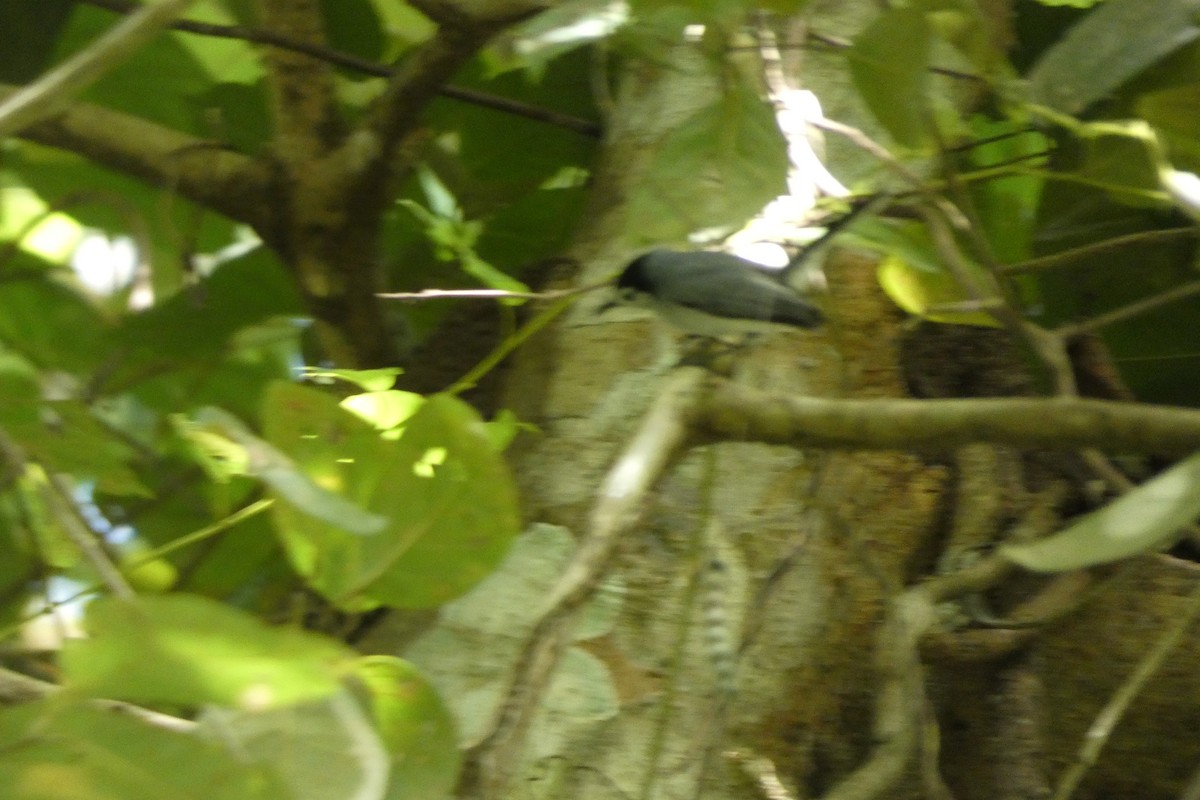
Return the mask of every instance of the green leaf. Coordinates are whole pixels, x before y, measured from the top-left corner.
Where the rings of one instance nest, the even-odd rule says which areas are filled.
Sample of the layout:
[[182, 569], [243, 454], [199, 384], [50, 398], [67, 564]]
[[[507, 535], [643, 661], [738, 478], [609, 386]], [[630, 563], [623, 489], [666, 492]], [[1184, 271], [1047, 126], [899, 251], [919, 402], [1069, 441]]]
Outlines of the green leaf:
[[[925, 13], [932, 30], [941, 39], [949, 43], [967, 58], [977, 74], [994, 82], [1010, 81], [1017, 75], [1004, 53], [996, 44], [997, 39], [995, 25], [986, 18], [976, 0], [917, 0], [914, 7]], [[960, 102], [955, 107], [962, 107]]]
[[33, 425], [13, 427], [10, 432], [26, 449], [31, 458], [52, 471], [70, 474], [78, 478], [95, 480], [100, 491], [118, 495], [148, 497], [150, 493], [129, 465], [135, 454], [128, 443], [94, 417], [91, 410], [78, 401], [61, 401], [42, 405], [40, 421]]
[[1197, 15], [1200, 10], [1200, 0], [1108, 0], [1103, 5], [1088, 14], [1078, 23], [1033, 66], [1028, 75], [1031, 102], [1074, 116], [1113, 91], [1171, 52], [1194, 40], [1200, 33]]
[[647, 174], [630, 199], [626, 220], [627, 234], [634, 243], [679, 240], [694, 231], [709, 228], [734, 229], [776, 197], [785, 192], [788, 163], [785, 140], [779, 130], [773, 110], [748, 87], [738, 84], [716, 103], [696, 113], [662, 141]]
[[14, 354], [0, 351], [0, 427], [21, 426], [35, 427], [40, 425], [38, 406], [41, 396], [38, 373], [28, 361]]
[[196, 360], [215, 357], [225, 351], [234, 335], [245, 328], [277, 316], [302, 314], [302, 308], [295, 284], [271, 251], [261, 247], [224, 263], [202, 282], [173, 296], [143, 312], [126, 318], [117, 332], [118, 343], [131, 350], [129, 369], [135, 364]]
[[60, 369], [72, 372], [84, 372], [95, 367], [102, 351], [107, 325], [97, 309], [77, 292], [43, 274], [25, 274], [0, 281], [0, 342], [39, 367]]
[[425, 398], [419, 394], [395, 390], [369, 392], [350, 396], [342, 400], [341, 406], [350, 411], [380, 430], [390, 430], [398, 428], [411, 418], [424, 402]]
[[1094, 566], [1161, 549], [1176, 539], [1181, 528], [1194, 522], [1200, 514], [1200, 453], [1182, 461], [1097, 511], [1084, 516], [1059, 533], [1031, 543], [1005, 545], [999, 550], [1002, 556], [1024, 568], [1040, 572], [1062, 572]]
[[893, 255], [901, 257], [912, 267], [934, 275], [942, 275], [946, 272], [926, 226], [915, 222], [884, 219], [879, 216], [855, 221], [850, 229], [840, 234], [845, 243], [884, 255]]
[[475, 278], [487, 288], [520, 293], [526, 293], [530, 291], [530, 287], [506, 274], [481, 258], [473, 252], [463, 253], [462, 266], [465, 272]]
[[453, 718], [439, 695], [415, 666], [404, 660], [386, 656], [369, 656], [357, 660], [354, 672], [370, 693], [371, 707], [376, 726], [392, 759], [390, 790], [387, 796], [390, 800], [416, 800], [451, 796], [462, 761]]
[[90, 638], [68, 641], [63, 648], [62, 666], [66, 684], [91, 694], [140, 702], [169, 703], [190, 707], [209, 703], [233, 707], [264, 709], [328, 696], [336, 692], [353, 653], [339, 643], [306, 631], [270, 627], [242, 611], [209, 599], [184, 593], [123, 600], [103, 597], [88, 605], [84, 622]]
[[1180, 156], [1186, 157], [1192, 166], [1200, 165], [1200, 120], [1196, 112], [1200, 105], [1200, 83], [1192, 83], [1182, 86], [1173, 87], [1142, 95], [1136, 102], [1136, 112], [1156, 129], [1166, 140], [1173, 159], [1178, 165]]
[[583, 210], [586, 197], [583, 187], [572, 185], [562, 188], [540, 189], [521, 196], [496, 213], [490, 216], [477, 244], [477, 250], [481, 256], [510, 274], [522, 277], [517, 270], [563, 252]]
[[[438, 172], [470, 215], [479, 215], [498, 206], [503, 208], [519, 192], [535, 190], [565, 166], [589, 167], [595, 156], [598, 138], [559, 126], [549, 126], [540, 120], [519, 116], [455, 99], [440, 99], [431, 104], [426, 122], [432, 130], [455, 132], [452, 137], [438, 137], [430, 146], [430, 156]], [[482, 61], [471, 64], [455, 77], [455, 86], [548, 109], [593, 123], [601, 116], [595, 105], [595, 93], [579, 90], [588, 83], [595, 70], [592, 55], [583, 48], [558, 57], [552, 68], [536, 84], [517, 71], [489, 76]], [[490, 207], [485, 210], [475, 198], [486, 191]]]
[[321, 7], [325, 31], [329, 46], [336, 50], [349, 53], [368, 60], [377, 61], [383, 57], [386, 42], [379, 15], [371, 0], [322, 0]]
[[[230, 80], [212, 83], [194, 94], [194, 119], [191, 126], [202, 129], [206, 127], [213, 128], [223, 145], [248, 153], [260, 153], [270, 142], [272, 127], [265, 78], [254, 82], [237, 82]], [[252, 57], [251, 63], [258, 63], [258, 59]]]
[[306, 368], [303, 374], [316, 380], [325, 379], [335, 379], [345, 381], [355, 385], [367, 392], [382, 392], [390, 389], [394, 384], [397, 376], [402, 373], [402, 369], [395, 367], [363, 370], [341, 369]]
[[26, 616], [28, 612], [26, 591], [35, 589], [33, 582], [45, 570], [41, 561], [37, 556], [29, 527], [33, 524], [16, 491], [11, 489], [0, 496], [0, 551], [6, 555], [0, 562], [0, 627], [12, 625]]
[[[247, 85], [259, 82], [265, 78], [266, 70], [257, 45], [236, 37], [212, 37], [172, 31], [163, 34], [175, 39], [179, 46], [188, 52], [204, 70], [213, 85], [237, 83]], [[219, 25], [254, 24], [258, 21], [239, 19], [240, 3], [231, 3], [226, 0], [197, 0], [188, 7], [188, 18], [201, 22]], [[229, 113], [230, 107], [223, 104], [217, 107], [224, 113]], [[214, 116], [210, 115], [206, 121], [209, 126], [213, 126]]]
[[970, 308], [963, 310], [938, 310], [937, 307], [967, 303], [973, 298], [952, 275], [946, 272], [933, 273], [914, 265], [900, 256], [895, 254], [886, 256], [879, 262], [877, 273], [880, 285], [897, 306], [909, 313], [932, 321], [965, 325], [974, 325], [988, 327], [998, 327], [999, 323], [987, 312]]
[[163, 729], [126, 715], [81, 704], [65, 705], [58, 697], [0, 710], [0, 796], [8, 800], [45, 800], [68, 797], [72, 800], [155, 800], [202, 797], [212, 800], [278, 800], [289, 796], [286, 787], [272, 773], [196, 736]]
[[855, 40], [847, 55], [848, 64], [855, 87], [874, 115], [899, 144], [916, 149], [928, 141], [930, 113], [928, 98], [928, 73], [930, 53], [931, 29], [925, 14], [915, 9], [898, 7], [879, 15]]
[[45, 471], [28, 469], [17, 480], [16, 490], [10, 495], [19, 506], [21, 527], [28, 538], [28, 543], [39, 563], [63, 571], [75, 569], [81, 561], [79, 550], [62, 529], [60, 522], [49, 506], [50, 500]]
[[[203, 90], [210, 76], [189, 50], [183, 46], [179, 35], [168, 32], [158, 36], [131, 56], [111, 69], [81, 95], [79, 99], [100, 104], [172, 127], [207, 137], [211, 132], [193, 129], [190, 124], [195, 117], [194, 106], [187, 101], [189, 97]], [[122, 19], [113, 13], [86, 6], [77, 6], [63, 35], [58, 41], [57, 56], [62, 57], [88, 47]], [[245, 42], [235, 42], [234, 46], [240, 45], [244, 52]]]
[[1144, 143], [1124, 136], [1102, 136], [1087, 140], [1084, 144], [1085, 152], [1084, 161], [1078, 173], [1087, 182], [1110, 193], [1115, 201], [1136, 206], [1162, 206], [1163, 200], [1158, 172], [1153, 156], [1148, 150]]
[[[148, 250], [144, 255], [153, 267], [151, 278], [155, 295], [161, 301], [177, 292], [193, 276], [180, 269], [192, 256], [226, 247], [233, 239], [234, 225], [228, 220], [194, 205], [172, 190], [144, 183], [67, 151], [45, 147], [26, 141], [10, 140], [6, 146], [4, 166], [48, 203], [67, 203], [70, 218], [84, 225], [98, 228], [115, 236], [140, 236], [144, 221]], [[188, 231], [188, 237], [180, 237], [179, 231]]]
[[283, 504], [271, 509], [293, 564], [325, 597], [347, 609], [363, 609], [385, 604], [407, 607], [434, 607], [462, 593], [488, 574], [505, 552], [519, 525], [515, 487], [506, 465], [491, 443], [483, 421], [471, 407], [451, 396], [433, 395], [405, 422], [398, 438], [391, 432], [380, 433], [320, 391], [279, 382], [269, 390], [263, 414], [266, 437], [320, 485], [332, 485], [363, 507], [389, 518], [388, 526], [375, 537], [352, 537], [312, 517], [301, 515]]
[[184, 429], [195, 440], [213, 448], [227, 448], [231, 443], [245, 453], [229, 452], [227, 456], [241, 467], [242, 472], [263, 480], [282, 501], [303, 512], [353, 534], [364, 535], [379, 533], [388, 522], [384, 517], [365, 511], [330, 488], [320, 485], [298, 469], [291, 460], [273, 446], [255, 436], [234, 416], [218, 408], [207, 407], [197, 411], [196, 420], [199, 430]]
[[[855, 221], [850, 229], [840, 235], [845, 243], [878, 253], [883, 257], [879, 262], [877, 272], [881, 287], [898, 306], [909, 313], [934, 321], [994, 327], [998, 325], [991, 314], [976, 310], [930, 311], [934, 306], [963, 303], [973, 299], [954, 274], [946, 269], [926, 227], [916, 222], [871, 218]], [[993, 281], [989, 273], [969, 259], [966, 263], [978, 285], [993, 286]]]
[[390, 760], [369, 717], [349, 691], [344, 690], [328, 698], [264, 710], [207, 709], [200, 719], [200, 734], [219, 742], [224, 742], [250, 762], [266, 767], [288, 784], [290, 790], [285, 796], [293, 800], [343, 800], [347, 798], [382, 798], [388, 782]]
[[[985, 233], [996, 257], [1001, 263], [1012, 263], [1028, 258], [1044, 177], [1015, 172], [968, 184]], [[1021, 128], [1015, 122], [997, 122], [977, 116], [971, 120], [972, 139], [986, 142], [969, 150], [969, 165], [972, 170], [987, 170], [996, 165], [1034, 163], [1025, 158], [1048, 152], [1051, 146], [1047, 138], [1041, 133]]]

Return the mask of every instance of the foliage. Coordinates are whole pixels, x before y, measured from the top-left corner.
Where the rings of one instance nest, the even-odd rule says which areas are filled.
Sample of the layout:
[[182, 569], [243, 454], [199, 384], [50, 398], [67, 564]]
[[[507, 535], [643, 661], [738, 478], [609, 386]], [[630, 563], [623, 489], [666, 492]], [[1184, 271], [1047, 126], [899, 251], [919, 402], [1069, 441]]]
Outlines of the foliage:
[[[314, 621], [388, 607], [443, 610], [477, 620], [492, 598], [545, 592], [548, 576], [499, 571], [521, 524], [516, 486], [502, 452], [517, 428], [510, 414], [489, 421], [452, 392], [421, 395], [398, 389], [399, 364], [339, 364], [325, 334], [365, 308], [380, 322], [350, 345], [366, 351], [371, 337], [409, 355], [438, 329], [440, 309], [382, 310], [372, 290], [470, 286], [525, 290], [529, 265], [562, 251], [585, 203], [597, 153], [594, 53], [607, 52], [616, 80], [678, 45], [688, 24], [706, 25], [694, 45], [708, 94], [697, 112], [657, 143], [639, 190], [628, 198], [622, 237], [630, 248], [738, 227], [786, 186], [788, 149], [754, 75], [729, 65], [751, 3], [614, 3], [577, 0], [508, 27], [491, 47], [470, 52], [443, 96], [427, 98], [393, 159], [413, 161], [385, 190], [363, 179], [361, 195], [386, 194], [363, 226], [357, 206], [347, 212], [344, 258], [315, 280], [276, 223], [293, 210], [290, 195], [241, 216], [236, 197], [207, 197], [188, 160], [238, 154], [249, 160], [280, 151], [269, 48], [247, 39], [169, 30], [62, 106], [93, 113], [96, 107], [154, 124], [190, 142], [155, 163], [137, 161], [139, 143], [94, 143], [42, 124], [0, 144], [0, 452], [5, 462], [0, 507], [0, 616], [13, 643], [27, 620], [61, 601], [91, 635], [61, 649], [62, 693], [0, 713], [0, 785], [18, 797], [42, 797], [47, 764], [77, 798], [169, 797], [202, 787], [213, 797], [435, 797], [451, 791], [459, 768], [451, 710], [475, 714], [463, 685], [434, 688], [413, 665], [397, 659], [363, 658]], [[1050, 328], [1096, 318], [1195, 282], [1194, 172], [1200, 171], [1200, 43], [1195, 0], [1109, 0], [1084, 13], [1043, 53], [1024, 40], [1005, 54], [973, 1], [915, 0], [879, 12], [839, 51], [840, 68], [894, 151], [875, 189], [948, 197], [971, 212], [955, 243], [964, 263], [956, 271], [927, 225], [881, 217], [855, 226], [851, 241], [884, 254], [879, 280], [908, 312], [932, 319], [998, 325], [963, 284], [1010, 280], [1017, 311]], [[439, 26], [394, 0], [323, 0], [336, 113], [342, 130], [370, 122], [389, 90], [387, 61], [414, 64]], [[1007, 557], [1037, 570], [1067, 569], [1157, 548], [1195, 514], [1200, 481], [1189, 461], [1046, 543], [1009, 548]], [[1143, 399], [1195, 403], [1192, 363], [1200, 351], [1195, 294], [1147, 313], [1121, 316], [1102, 330], [1128, 385]], [[0, 80], [22, 84], [93, 43], [116, 19], [101, 3], [10, 3], [0, 11]], [[602, 665], [583, 649], [572, 648], [560, 705], [579, 716], [611, 714], [616, 703]], [[101, 711], [86, 701], [103, 695], [200, 720], [185, 733]], [[255, 28], [245, 2], [197, 0], [187, 18], [200, 24]], [[333, 312], [332, 289], [367, 273], [368, 292]], [[763, 3], [774, 14], [804, 14], [804, 0]], [[103, 542], [99, 558], [79, 546], [80, 529]], [[533, 624], [524, 613], [504, 624], [514, 639]], [[133, 244], [135, 263], [121, 265], [113, 243]], [[454, 664], [455, 680], [475, 677], [468, 664]], [[1103, 262], [1079, 259], [1102, 245]]]

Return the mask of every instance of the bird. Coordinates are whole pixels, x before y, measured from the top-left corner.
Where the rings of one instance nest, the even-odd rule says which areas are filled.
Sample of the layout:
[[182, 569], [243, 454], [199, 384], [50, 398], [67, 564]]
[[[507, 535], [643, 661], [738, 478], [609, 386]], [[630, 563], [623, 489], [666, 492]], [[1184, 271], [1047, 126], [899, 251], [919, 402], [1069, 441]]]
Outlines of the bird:
[[[825, 320], [822, 312], [796, 286], [796, 276], [822, 261], [833, 240], [859, 218], [886, 210], [895, 200], [889, 193], [880, 193], [852, 204], [850, 209], [833, 220], [822, 235], [798, 252], [784, 268], [776, 270], [724, 252], [653, 250], [637, 257], [626, 266], [617, 279], [617, 293], [621, 301], [653, 309], [664, 320], [690, 333], [717, 338], [743, 333], [778, 331], [789, 327], [809, 329], [818, 327]], [[618, 304], [612, 301], [602, 306], [601, 311]]]
[[624, 302], [651, 309], [667, 322], [689, 333], [716, 338], [745, 333], [760, 333], [792, 328], [812, 329], [819, 326], [824, 318], [820, 310], [802, 294], [771, 276], [767, 268], [730, 254], [711, 251], [679, 251], [656, 249], [635, 258], [622, 271], [616, 283], [618, 297]]

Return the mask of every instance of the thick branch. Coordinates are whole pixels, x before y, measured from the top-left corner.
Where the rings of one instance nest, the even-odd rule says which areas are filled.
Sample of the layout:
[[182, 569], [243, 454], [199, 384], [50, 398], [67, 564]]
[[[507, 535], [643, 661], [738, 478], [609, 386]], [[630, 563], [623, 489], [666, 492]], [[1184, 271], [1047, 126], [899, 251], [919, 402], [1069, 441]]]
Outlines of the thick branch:
[[[268, 85], [271, 92], [277, 152], [286, 164], [303, 164], [325, 155], [341, 136], [341, 121], [337, 113], [331, 66], [327, 62], [293, 51], [273, 48], [266, 51], [265, 61], [269, 71]], [[259, 0], [257, 6], [262, 25], [290, 39], [309, 44], [323, 46], [325, 41], [320, 4], [315, 0]]]
[[1095, 448], [1111, 452], [1124, 451], [1178, 456], [1200, 449], [1200, 410], [1108, 401], [1065, 398], [1042, 399], [1030, 398], [945, 400], [854, 400], [780, 396], [714, 380], [698, 404], [692, 424], [701, 436], [807, 447], [944, 451], [972, 442], [984, 441], [1026, 448], [1057, 449]]
[[[266, 206], [265, 194], [269, 176], [264, 165], [245, 155], [171, 129], [93, 104], [78, 103], [53, 117], [26, 129], [20, 136], [38, 143], [71, 151], [94, 162], [155, 185], [173, 190], [193, 201], [240, 221], [253, 225], [259, 222]], [[0, 84], [0, 99], [17, 91], [13, 87]]]

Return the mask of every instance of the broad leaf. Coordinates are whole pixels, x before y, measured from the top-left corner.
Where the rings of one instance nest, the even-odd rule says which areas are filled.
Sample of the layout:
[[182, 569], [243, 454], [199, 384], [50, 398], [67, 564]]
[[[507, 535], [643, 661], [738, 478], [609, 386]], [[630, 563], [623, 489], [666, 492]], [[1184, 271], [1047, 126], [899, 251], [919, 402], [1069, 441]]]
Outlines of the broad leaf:
[[916, 148], [927, 142], [931, 115], [927, 92], [931, 29], [924, 13], [910, 8], [894, 8], [880, 15], [857, 37], [847, 55], [851, 76], [859, 93], [877, 119], [901, 145]]
[[689, 233], [709, 228], [734, 229], [784, 191], [788, 164], [786, 143], [778, 127], [773, 110], [748, 87], [737, 84], [712, 105], [696, 113], [662, 141], [646, 176], [630, 199], [627, 215], [627, 236], [635, 243], [684, 239]]
[[43, 419], [34, 425], [13, 427], [10, 432], [26, 449], [29, 456], [50, 471], [69, 474], [77, 478], [95, 480], [98, 490], [116, 495], [148, 496], [149, 492], [139, 480], [129, 464], [134, 456], [134, 449], [116, 433], [97, 420], [91, 409], [76, 401], [61, 401], [42, 405]]
[[127, 600], [104, 597], [89, 604], [84, 622], [90, 638], [68, 641], [63, 649], [62, 666], [66, 684], [94, 695], [144, 702], [163, 702], [190, 707], [208, 704], [263, 709], [329, 696], [337, 691], [352, 654], [338, 642], [301, 630], [270, 627], [250, 615], [216, 601], [192, 595], [176, 594]]
[[0, 796], [8, 800], [37, 800], [69, 797], [73, 800], [156, 800], [203, 797], [209, 800], [278, 800], [289, 796], [284, 785], [271, 772], [198, 737], [163, 729], [123, 714], [86, 705], [66, 705], [53, 698], [0, 711]]
[[251, 763], [269, 768], [288, 785], [290, 800], [379, 800], [385, 796], [391, 763], [369, 716], [349, 692], [344, 690], [329, 697], [289, 706], [262, 710], [207, 709], [200, 719], [202, 735], [227, 744]]
[[1066, 114], [1077, 115], [1171, 52], [1196, 39], [1200, 32], [1197, 15], [1200, 10], [1200, 0], [1108, 0], [1075, 25], [1062, 40], [1044, 54], [1029, 72], [1030, 101]]
[[379, 515], [368, 512], [346, 499], [336, 491], [318, 484], [297, 468], [290, 459], [274, 447], [254, 435], [234, 416], [216, 408], [206, 407], [196, 412], [196, 427], [185, 427], [183, 431], [199, 444], [212, 448], [235, 464], [234, 473], [251, 475], [266, 483], [280, 500], [303, 512], [351, 533], [362, 535], [378, 533], [386, 525], [386, 519]]
[[356, 662], [354, 674], [369, 690], [374, 722], [392, 759], [390, 800], [416, 800], [451, 796], [462, 760], [453, 718], [434, 688], [413, 665], [401, 659], [384, 656], [368, 656]]
[[293, 566], [334, 603], [349, 609], [366, 609], [383, 603], [406, 607], [426, 607], [441, 604], [467, 590], [489, 573], [505, 552], [519, 525], [515, 489], [507, 468], [476, 412], [457, 398], [436, 395], [427, 399], [403, 425], [398, 437], [391, 431], [378, 432], [320, 391], [279, 382], [269, 391], [263, 414], [266, 438], [320, 485], [334, 488], [355, 503], [390, 520], [385, 530], [372, 537], [356, 537], [281, 504], [272, 509]]
[[[10, 276], [0, 282], [0, 343], [18, 353], [38, 367], [82, 371], [94, 366], [102, 351], [107, 324], [96, 308], [77, 292], [52, 278], [47, 271], [41, 274], [33, 272]], [[16, 260], [23, 266], [33, 261], [29, 256]]]
[[22, 84], [31, 81], [47, 66], [54, 43], [75, 4], [70, 0], [41, 0], [37, 3], [0, 3], [0, 30], [6, 35], [3, 55], [0, 59], [0, 82], [16, 84]]
[[1041, 572], [1061, 572], [1098, 565], [1161, 549], [1171, 543], [1178, 535], [1181, 528], [1194, 522], [1200, 514], [1200, 453], [1184, 460], [1099, 510], [1083, 517], [1059, 533], [1033, 543], [1004, 545], [1000, 552], [1007, 559], [1025, 568]]

